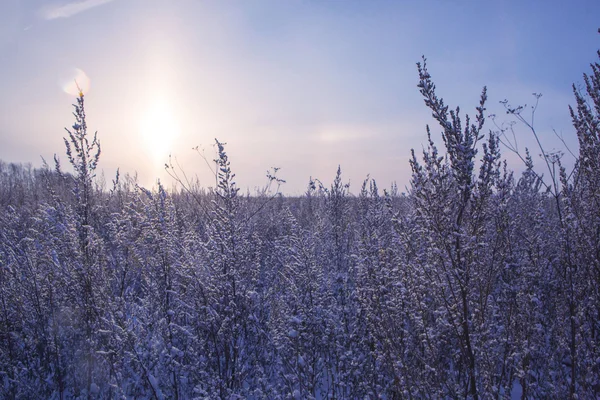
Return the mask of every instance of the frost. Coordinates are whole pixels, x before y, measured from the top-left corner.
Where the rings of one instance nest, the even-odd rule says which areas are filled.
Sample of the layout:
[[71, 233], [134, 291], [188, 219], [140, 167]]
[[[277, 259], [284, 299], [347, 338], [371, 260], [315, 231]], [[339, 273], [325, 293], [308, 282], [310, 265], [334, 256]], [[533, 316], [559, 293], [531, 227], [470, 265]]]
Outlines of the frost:
[[[529, 153], [522, 154], [526, 170], [515, 175], [504, 165], [500, 142], [506, 132], [490, 132], [485, 124], [486, 90], [470, 117], [440, 98], [424, 63], [419, 65], [419, 89], [437, 127], [426, 128], [427, 142], [409, 161], [411, 181], [403, 195], [395, 185], [383, 191], [370, 176], [358, 190], [346, 183], [340, 167], [329, 183], [312, 177], [303, 196], [287, 197], [268, 186], [256, 193], [240, 193], [224, 143], [215, 140], [214, 187], [202, 188], [179, 175], [176, 191], [157, 183], [152, 189], [141, 188], [135, 177], [118, 176], [106, 187], [96, 176], [101, 144], [87, 129], [82, 96], [75, 103], [75, 123], [65, 136], [69, 173], [56, 158], [54, 167], [41, 170], [0, 162], [0, 398], [278, 399], [507, 398], [600, 398], [600, 376], [598, 271], [600, 250], [600, 145], [598, 123], [600, 71], [585, 81], [589, 97], [576, 97], [572, 115], [580, 153], [574, 172], [562, 167], [560, 153], [537, 151], [551, 169], [541, 174]], [[512, 117], [524, 116], [522, 108], [505, 106]], [[269, 171], [267, 179], [272, 186], [282, 182]], [[167, 164], [169, 174], [179, 170], [174, 159]]]
[[152, 374], [148, 374], [148, 379], [153, 389], [156, 396], [159, 400], [162, 400], [163, 398], [162, 392], [161, 392], [157, 378], [153, 375]]

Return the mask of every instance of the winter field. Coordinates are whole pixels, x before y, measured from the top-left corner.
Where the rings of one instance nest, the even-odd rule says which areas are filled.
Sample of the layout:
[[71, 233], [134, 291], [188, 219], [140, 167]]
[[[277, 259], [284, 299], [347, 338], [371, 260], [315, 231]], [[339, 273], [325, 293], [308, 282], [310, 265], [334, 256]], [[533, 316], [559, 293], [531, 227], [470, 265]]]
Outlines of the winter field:
[[[418, 66], [419, 89], [438, 126], [433, 126], [423, 151], [413, 152], [409, 193], [402, 193], [394, 186], [383, 188], [370, 178], [351, 193], [340, 168], [329, 182], [309, 178], [305, 195], [289, 198], [279, 193], [280, 179], [273, 170], [263, 191], [247, 196], [238, 191], [224, 144], [216, 141], [213, 167], [216, 187], [200, 188], [173, 164], [165, 166], [179, 184], [176, 192], [159, 185], [151, 190], [140, 187], [132, 176], [118, 177], [103, 185], [95, 175], [101, 160], [100, 138], [88, 133], [82, 93], [75, 104], [75, 121], [65, 139], [66, 154], [44, 169], [0, 162], [0, 398], [7, 399], [539, 399], [599, 399], [600, 395], [600, 64], [594, 63], [585, 78], [585, 87], [575, 91], [571, 118], [579, 143], [574, 170], [562, 168], [560, 153], [546, 152], [542, 147], [518, 155], [526, 167], [522, 174], [512, 174], [502, 154], [516, 151], [506, 131], [484, 129], [486, 89], [470, 118], [442, 101], [424, 63]], [[505, 104], [507, 113], [537, 138], [530, 110]]]

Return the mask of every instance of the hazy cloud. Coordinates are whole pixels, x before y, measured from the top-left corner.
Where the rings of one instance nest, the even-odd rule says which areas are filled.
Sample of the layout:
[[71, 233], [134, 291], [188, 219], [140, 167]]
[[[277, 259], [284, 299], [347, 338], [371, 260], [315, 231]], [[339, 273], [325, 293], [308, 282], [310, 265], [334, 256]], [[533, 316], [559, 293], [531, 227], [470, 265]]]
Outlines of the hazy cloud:
[[47, 20], [51, 20], [61, 18], [68, 18], [73, 16], [77, 14], [95, 7], [103, 5], [111, 2], [115, 0], [83, 0], [85, 1], [73, 2], [69, 3], [60, 5], [56, 5], [44, 8], [41, 12], [42, 17]]

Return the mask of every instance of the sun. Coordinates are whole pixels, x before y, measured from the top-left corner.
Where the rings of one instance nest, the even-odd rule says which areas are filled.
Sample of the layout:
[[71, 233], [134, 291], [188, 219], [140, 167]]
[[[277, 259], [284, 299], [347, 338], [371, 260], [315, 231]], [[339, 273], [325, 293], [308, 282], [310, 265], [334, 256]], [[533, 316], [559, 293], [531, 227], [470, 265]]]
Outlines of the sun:
[[162, 100], [156, 100], [146, 110], [141, 119], [139, 131], [146, 152], [155, 164], [161, 164], [165, 162], [172, 150], [173, 145], [180, 132], [178, 121], [172, 109], [168, 103]]

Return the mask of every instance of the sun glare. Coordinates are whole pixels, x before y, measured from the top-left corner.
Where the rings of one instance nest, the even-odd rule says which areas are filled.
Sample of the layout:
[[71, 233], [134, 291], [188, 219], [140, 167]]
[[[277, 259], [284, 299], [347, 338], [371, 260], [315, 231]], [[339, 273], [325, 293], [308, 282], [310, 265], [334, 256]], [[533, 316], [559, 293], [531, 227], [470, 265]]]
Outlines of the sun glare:
[[74, 68], [69, 71], [59, 80], [59, 84], [65, 93], [69, 94], [73, 96], [78, 96], [80, 93], [87, 94], [90, 88], [91, 83], [90, 79], [84, 71], [78, 68]]
[[150, 156], [154, 163], [163, 165], [171, 151], [175, 139], [179, 134], [179, 126], [171, 107], [163, 101], [156, 101], [152, 106], [147, 109], [141, 120], [139, 133], [145, 148], [146, 153]]

